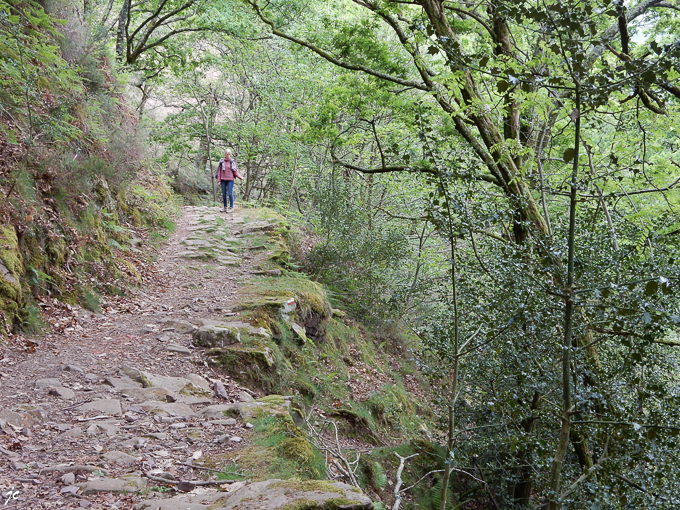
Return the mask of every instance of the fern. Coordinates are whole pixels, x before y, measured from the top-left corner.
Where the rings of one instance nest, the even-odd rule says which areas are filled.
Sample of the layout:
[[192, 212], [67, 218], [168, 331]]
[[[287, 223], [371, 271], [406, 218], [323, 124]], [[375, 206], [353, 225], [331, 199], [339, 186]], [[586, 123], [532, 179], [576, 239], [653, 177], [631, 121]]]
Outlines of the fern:
[[116, 241], [113, 239], [109, 238], [108, 240], [107, 238], [107, 243], [112, 247], [119, 250], [126, 251], [126, 249]]
[[373, 473], [373, 484], [376, 489], [384, 490], [387, 485], [388, 480], [386, 475], [382, 466], [379, 462], [374, 462], [372, 471]]

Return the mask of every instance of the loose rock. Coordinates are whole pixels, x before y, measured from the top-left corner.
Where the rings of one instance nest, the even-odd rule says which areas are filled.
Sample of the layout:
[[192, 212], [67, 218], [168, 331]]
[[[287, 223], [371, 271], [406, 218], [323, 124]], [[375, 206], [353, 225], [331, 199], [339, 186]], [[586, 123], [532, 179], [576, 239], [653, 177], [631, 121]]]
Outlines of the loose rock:
[[73, 473], [65, 473], [60, 479], [64, 485], [69, 486], [74, 484], [75, 482], [75, 474]]
[[50, 388], [49, 393], [51, 395], [57, 396], [64, 399], [69, 400], [74, 399], [76, 395], [74, 391], [68, 388], [58, 386]]
[[98, 478], [79, 484], [82, 495], [90, 495], [100, 493], [119, 493], [140, 492], [146, 486], [144, 479], [138, 476], [127, 476], [122, 478], [105, 478], [107, 477]]
[[136, 457], [130, 455], [120, 451], [111, 451], [104, 454], [103, 457], [110, 462], [123, 466], [128, 467], [136, 464], [141, 460]]
[[38, 388], [47, 388], [55, 386], [61, 386], [61, 383], [59, 379], [55, 378], [48, 378], [46, 379], [42, 379], [36, 380], [35, 385]]
[[86, 403], [78, 407], [77, 409], [82, 412], [92, 412], [114, 416], [122, 416], [122, 411], [120, 401], [115, 399], [101, 399]]

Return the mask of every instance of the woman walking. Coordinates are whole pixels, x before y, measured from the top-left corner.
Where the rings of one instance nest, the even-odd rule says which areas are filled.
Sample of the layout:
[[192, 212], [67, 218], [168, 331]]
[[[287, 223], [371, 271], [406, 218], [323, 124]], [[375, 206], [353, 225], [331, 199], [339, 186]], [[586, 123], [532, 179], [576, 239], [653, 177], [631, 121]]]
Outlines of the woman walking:
[[[233, 212], [233, 207], [234, 201], [233, 190], [235, 178], [243, 180], [243, 177], [239, 174], [236, 162], [231, 156], [231, 150], [227, 149], [223, 158], [219, 162], [215, 176], [216, 180], [220, 182], [223, 200], [224, 210], [226, 212]], [[228, 206], [227, 197], [230, 201]]]

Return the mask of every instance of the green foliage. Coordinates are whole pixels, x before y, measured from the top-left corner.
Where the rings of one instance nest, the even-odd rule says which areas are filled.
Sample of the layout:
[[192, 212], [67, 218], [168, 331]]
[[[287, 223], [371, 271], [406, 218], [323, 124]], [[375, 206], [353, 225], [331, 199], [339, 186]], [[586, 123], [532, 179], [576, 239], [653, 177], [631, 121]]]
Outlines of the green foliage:
[[315, 218], [311, 221], [320, 239], [304, 260], [307, 271], [329, 285], [342, 307], [349, 310], [364, 321], [378, 320], [384, 318], [389, 310], [388, 306], [393, 300], [393, 282], [404, 274], [400, 267], [409, 257], [411, 250], [406, 238], [406, 228], [373, 211], [371, 200], [383, 192], [382, 186], [370, 184], [364, 189], [355, 189], [357, 183], [332, 174], [327, 181], [320, 183], [315, 196]]
[[[170, 226], [169, 216], [172, 202], [167, 186], [144, 167], [143, 133], [138, 129], [137, 118], [126, 104], [114, 70], [109, 66], [106, 47], [90, 38], [80, 14], [72, 7], [59, 2], [45, 2], [45, 10], [37, 2], [0, 2], [0, 121], [2, 163], [0, 171], [0, 187], [6, 199], [2, 217], [19, 232], [15, 251], [25, 263], [19, 272], [12, 263], [11, 275], [18, 283], [1, 282], [6, 289], [0, 303], [0, 317], [6, 330], [13, 326], [30, 330], [38, 322], [32, 300], [48, 294], [71, 304], [81, 302], [87, 308], [98, 312], [100, 295], [108, 290], [122, 293], [125, 279], [118, 266], [134, 280], [139, 274], [131, 262], [112, 258], [126, 251], [131, 219], [152, 228]], [[135, 180], [141, 190], [150, 190], [138, 208], [125, 192]]]
[[47, 329], [48, 325], [41, 317], [41, 311], [39, 307], [32, 303], [26, 306], [22, 309], [21, 330], [29, 334], [36, 335], [41, 333]]
[[[294, 424], [290, 416], [273, 416], [269, 415], [260, 418], [255, 421], [253, 444], [261, 449], [257, 455], [254, 451], [253, 456], [242, 463], [243, 467], [250, 470], [259, 479], [265, 480], [269, 476], [286, 479], [311, 480], [317, 480], [324, 477], [325, 467], [323, 456], [307, 441], [305, 432]], [[271, 449], [269, 454], [267, 449]]]
[[[675, 505], [673, 431], [660, 432], [666, 423], [676, 423], [677, 371], [668, 345], [678, 328], [677, 203], [677, 114], [679, 45], [670, 42], [678, 16], [644, 3], [626, 6], [577, 2], [539, 4], [500, 2], [485, 10], [465, 11], [466, 7], [423, 2], [374, 4], [329, 2], [307, 9], [303, 23], [295, 16], [301, 3], [248, 1], [259, 18], [278, 35], [301, 44], [336, 66], [337, 80], [308, 119], [305, 140], [326, 146], [337, 167], [319, 169], [310, 190], [315, 239], [307, 257], [308, 266], [355, 302], [371, 296], [361, 308], [374, 313], [370, 303], [398, 302], [422, 342], [415, 346], [420, 367], [441, 390], [430, 398], [441, 418], [439, 429], [446, 436], [451, 408], [455, 466], [472, 466], [486, 482], [484, 488], [472, 481], [453, 483], [453, 499], [462, 507], [470, 497], [479, 508], [487, 496], [504, 508], [541, 506], [559, 486], [576, 488], [560, 505], [568, 507], [658, 506], [658, 498]], [[562, 422], [556, 410], [573, 417], [572, 440], [560, 477], [549, 479]], [[573, 361], [562, 373], [554, 368], [567, 358], [561, 344], [570, 328], [566, 349]], [[382, 241], [385, 229], [397, 239], [391, 252]], [[438, 507], [436, 479], [433, 494], [417, 500]], [[599, 459], [596, 477], [578, 478]], [[575, 315], [565, 313], [573, 295]], [[576, 208], [566, 198], [576, 191]], [[373, 412], [385, 412], [376, 399]]]
[[386, 475], [382, 466], [379, 462], [373, 462], [368, 464], [367, 463], [369, 476], [370, 484], [376, 491], [381, 490], [385, 490], [388, 480]]
[[37, 287], [43, 292], [47, 290], [49, 284], [53, 281], [53, 277], [39, 270], [29, 266], [28, 268], [27, 275], [29, 284], [33, 287]]
[[94, 290], [89, 288], [84, 288], [81, 303], [84, 308], [91, 311], [95, 313], [101, 313], [101, 306], [100, 302], [101, 298], [98, 293]]
[[[40, 5], [32, 1], [19, 3], [3, 0], [0, 4], [0, 83], [2, 91], [0, 97], [4, 113], [25, 120], [25, 123], [13, 123], [11, 128], [5, 123], [0, 124], [4, 134], [10, 142], [15, 144], [19, 141], [30, 146], [37, 133], [48, 135], [53, 141], [70, 141], [83, 133], [72, 124], [68, 109], [81, 90], [80, 81], [74, 69], [61, 58], [59, 48], [52, 42], [59, 37], [55, 20], [46, 14]], [[61, 96], [60, 101], [56, 101], [56, 96]]]

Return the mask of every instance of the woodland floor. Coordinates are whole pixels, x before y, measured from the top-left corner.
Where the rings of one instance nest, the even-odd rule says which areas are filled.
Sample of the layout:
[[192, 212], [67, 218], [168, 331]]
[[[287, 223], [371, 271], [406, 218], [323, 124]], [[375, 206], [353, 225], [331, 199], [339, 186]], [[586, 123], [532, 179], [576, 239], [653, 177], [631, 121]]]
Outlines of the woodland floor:
[[[46, 300], [43, 307], [53, 326], [51, 333], [34, 340], [16, 336], [0, 347], [0, 487], [4, 496], [0, 508], [53, 509], [126, 509], [161, 486], [148, 475], [188, 481], [215, 480], [213, 472], [187, 466], [215, 452], [242, 448], [248, 441], [248, 424], [234, 419], [220, 419], [200, 414], [205, 406], [250, 400], [249, 392], [207, 364], [199, 349], [193, 349], [191, 334], [181, 333], [170, 321], [205, 319], [219, 320], [229, 313], [239, 283], [251, 277], [260, 256], [246, 251], [236, 267], [232, 250], [221, 259], [206, 261], [192, 256], [186, 245], [205, 245], [216, 232], [227, 238], [243, 223], [247, 210], [240, 209], [228, 215], [213, 207], [186, 207], [173, 235], [159, 250], [154, 263], [142, 269], [143, 285], [126, 296], [103, 299], [101, 315]], [[146, 378], [153, 377], [154, 387], [143, 389], [132, 368], [144, 372]], [[210, 385], [217, 379], [224, 384], [228, 398], [216, 396]], [[124, 491], [131, 486], [143, 487], [142, 496]], [[179, 391], [190, 382], [194, 392]], [[238, 235], [226, 240], [237, 243]]]

